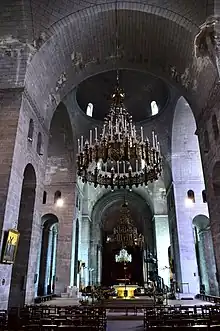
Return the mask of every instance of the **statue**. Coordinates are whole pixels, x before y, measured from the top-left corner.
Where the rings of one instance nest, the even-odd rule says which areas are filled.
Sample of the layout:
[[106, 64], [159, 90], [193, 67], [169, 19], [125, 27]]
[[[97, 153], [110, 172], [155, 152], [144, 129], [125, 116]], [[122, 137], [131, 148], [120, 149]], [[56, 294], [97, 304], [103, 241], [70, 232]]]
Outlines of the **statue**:
[[201, 58], [208, 57], [217, 70], [218, 77], [219, 83], [220, 81], [220, 17], [216, 16], [212, 16], [208, 18], [204, 24], [200, 26], [200, 30], [198, 34], [195, 36], [194, 45], [195, 56], [196, 58], [203, 57]]

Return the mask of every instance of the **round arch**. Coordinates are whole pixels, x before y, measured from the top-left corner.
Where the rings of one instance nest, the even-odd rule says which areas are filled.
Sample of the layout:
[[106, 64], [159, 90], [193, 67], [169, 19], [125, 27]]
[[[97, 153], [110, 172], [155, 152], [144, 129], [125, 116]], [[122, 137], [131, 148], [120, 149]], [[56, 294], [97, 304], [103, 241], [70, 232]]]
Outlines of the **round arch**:
[[54, 214], [49, 213], [42, 216], [41, 221], [42, 219], [42, 234], [41, 247], [39, 251], [39, 255], [38, 260], [39, 267], [37, 283], [37, 296], [41, 296], [54, 293], [55, 287], [56, 262], [57, 235], [58, 231], [58, 226], [59, 222], [58, 217]]
[[34, 213], [35, 199], [36, 191], [36, 173], [34, 168], [32, 164], [28, 163], [24, 170], [23, 179], [20, 202], [18, 221], [17, 229], [20, 234], [20, 237], [17, 249], [17, 253], [15, 259], [12, 269], [11, 283], [10, 288], [9, 301], [8, 303], [9, 307], [20, 307], [24, 306], [26, 297], [27, 275], [28, 275], [29, 257], [31, 244], [32, 228]]
[[[42, 116], [45, 122], [49, 123], [54, 110], [59, 102], [70, 90], [86, 78], [103, 71], [115, 68], [115, 60], [111, 44], [114, 37], [112, 31], [112, 24], [115, 15], [113, 2], [91, 7], [68, 16], [53, 25], [48, 33], [48, 39], [34, 56], [28, 68], [25, 82], [26, 90], [38, 109], [44, 109]], [[117, 66], [121, 68], [130, 68], [148, 71], [167, 80], [172, 85], [176, 86], [194, 107], [204, 104], [204, 99], [208, 97], [209, 88], [201, 92], [202, 84], [200, 84], [199, 76], [201, 72], [194, 60], [193, 53], [194, 38], [198, 30], [198, 26], [188, 19], [166, 9], [150, 5], [144, 5], [136, 2], [122, 1], [118, 3], [119, 11], [120, 32], [123, 48], [117, 62]], [[212, 66], [208, 65], [202, 72], [208, 77], [210, 87], [215, 77], [215, 71]], [[54, 45], [60, 46], [54, 55]], [[199, 24], [205, 19], [205, 15], [199, 20]], [[32, 85], [33, 79], [36, 83], [34, 90]], [[102, 43], [102, 51], [100, 51], [100, 39]], [[169, 29], [164, 29], [164, 26], [169, 26]], [[176, 31], [174, 37], [171, 31]], [[61, 49], [66, 49], [65, 55]], [[134, 33], [140, 30], [141, 34]], [[91, 39], [94, 40], [91, 48]], [[163, 52], [160, 47], [165, 47]], [[149, 28], [152, 33], [148, 34]], [[96, 38], [91, 37], [96, 34]], [[106, 38], [107, 34], [111, 38]], [[200, 98], [195, 97], [200, 94]], [[180, 42], [184, 39], [185, 43]]]

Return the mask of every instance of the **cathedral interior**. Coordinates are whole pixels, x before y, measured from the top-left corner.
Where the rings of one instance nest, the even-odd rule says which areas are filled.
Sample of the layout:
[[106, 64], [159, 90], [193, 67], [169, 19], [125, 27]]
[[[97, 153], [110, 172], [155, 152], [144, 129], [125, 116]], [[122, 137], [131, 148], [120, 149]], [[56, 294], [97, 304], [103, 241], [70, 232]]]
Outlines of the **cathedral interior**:
[[[220, 5], [218, 0], [133, 0], [106, 1], [102, 0], [81, 1], [67, 0], [3, 0], [0, 4], [0, 246], [0, 309], [30, 305], [38, 298], [50, 295], [61, 297], [67, 295], [72, 288], [80, 293], [86, 287], [111, 287], [123, 283], [144, 288], [152, 281], [185, 297], [192, 297], [202, 293], [208, 296], [219, 297], [220, 258], [220, 151], [218, 147], [220, 140]], [[117, 259], [123, 248], [132, 259], [125, 268]]]

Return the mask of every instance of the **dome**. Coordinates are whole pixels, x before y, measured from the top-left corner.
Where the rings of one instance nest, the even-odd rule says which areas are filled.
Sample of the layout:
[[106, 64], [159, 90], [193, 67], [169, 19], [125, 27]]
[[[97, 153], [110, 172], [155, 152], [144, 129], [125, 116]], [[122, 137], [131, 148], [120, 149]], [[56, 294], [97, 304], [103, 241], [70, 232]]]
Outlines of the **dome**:
[[[120, 70], [120, 86], [124, 89], [125, 95], [124, 105], [133, 117], [134, 122], [141, 122], [152, 116], [152, 105], [157, 106], [159, 113], [166, 105], [169, 98], [169, 88], [165, 82], [159, 78], [146, 73], [132, 70]], [[93, 104], [92, 117], [97, 120], [103, 120], [106, 114], [108, 113], [111, 102], [111, 93], [112, 93], [116, 83], [116, 71], [114, 70], [92, 76], [85, 80], [78, 86], [76, 94], [76, 99], [80, 108], [86, 113], [88, 104]]]

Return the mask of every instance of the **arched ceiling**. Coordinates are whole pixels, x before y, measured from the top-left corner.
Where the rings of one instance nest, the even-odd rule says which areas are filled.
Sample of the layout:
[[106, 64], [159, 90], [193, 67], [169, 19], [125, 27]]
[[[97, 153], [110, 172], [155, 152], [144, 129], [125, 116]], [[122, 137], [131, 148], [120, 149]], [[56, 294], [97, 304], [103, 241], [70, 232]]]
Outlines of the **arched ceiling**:
[[[63, 0], [62, 2], [59, 0], [50, 0], [46, 1], [42, 0], [31, 0], [31, 4], [33, 16], [33, 24], [35, 35], [39, 35], [39, 33], [47, 29], [55, 24], [67, 16], [71, 15], [72, 13], [76, 13], [82, 10], [88, 9], [97, 10], [99, 6], [107, 2], [104, 0], [98, 0], [94, 1], [81, 0], [77, 1], [73, 0]], [[152, 10], [157, 10], [162, 12], [164, 10], [169, 10], [170, 14], [171, 15], [176, 13], [185, 18], [191, 21], [195, 22], [195, 24], [200, 25], [207, 15], [212, 14], [213, 6], [214, 1], [200, 0], [172, 0], [168, 1], [154, 0], [148, 0], [147, 4], [152, 7]], [[135, 2], [142, 4], [143, 8], [146, 4], [146, 0], [139, 0]], [[108, 1], [109, 5], [114, 6], [115, 0]], [[130, 1], [122, 1], [118, 0], [118, 4], [128, 2]]]
[[[119, 74], [120, 76], [120, 86], [124, 89], [125, 95], [124, 103], [130, 114], [132, 115], [135, 122], [140, 122], [152, 116], [151, 103], [152, 101], [156, 101], [160, 112], [166, 105], [169, 98], [169, 88], [162, 80], [149, 74], [133, 70], [120, 70]], [[89, 102], [93, 104], [93, 118], [102, 121], [109, 111], [112, 100], [111, 99], [111, 93], [113, 92], [116, 82], [116, 70], [102, 73], [91, 77], [81, 83], [77, 88], [76, 97], [78, 104], [85, 113]]]
[[[66, 94], [86, 78], [101, 72], [114, 69], [117, 61], [117, 67], [135, 69], [152, 73], [165, 79], [172, 85], [177, 87], [182, 94], [198, 109], [203, 105], [208, 95], [215, 77], [215, 71], [211, 64], [206, 64], [205, 70], [201, 71], [193, 57], [194, 43], [194, 38], [198, 30], [198, 26], [205, 20], [207, 13], [206, 0], [169, 1], [165, 2], [154, 0], [148, 2], [147, 4], [143, 1], [118, 1], [118, 12], [120, 49], [119, 57], [115, 60], [115, 31], [114, 27], [115, 19], [114, 2], [81, 2], [69, 1], [60, 2], [56, 1], [39, 2], [32, 0], [34, 28], [36, 36], [41, 32], [46, 31], [46, 41], [36, 53], [28, 67], [25, 83], [28, 95], [39, 111], [46, 122], [50, 121], [53, 111]], [[63, 73], [66, 79], [59, 83]]]

